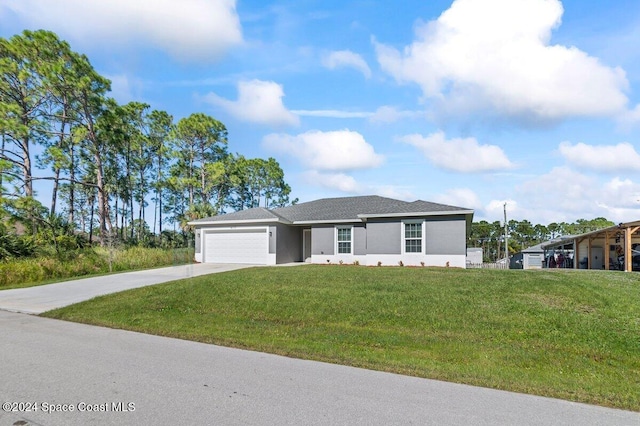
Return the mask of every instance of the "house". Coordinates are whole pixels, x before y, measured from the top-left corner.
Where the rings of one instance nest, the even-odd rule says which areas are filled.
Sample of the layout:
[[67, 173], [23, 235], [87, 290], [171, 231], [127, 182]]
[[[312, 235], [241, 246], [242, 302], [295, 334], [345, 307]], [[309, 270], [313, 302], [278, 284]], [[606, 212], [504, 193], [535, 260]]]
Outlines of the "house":
[[547, 263], [545, 255], [545, 250], [542, 245], [550, 242], [545, 242], [527, 248], [518, 253], [514, 254], [510, 259], [510, 269], [541, 269], [547, 266]]
[[327, 198], [276, 209], [254, 208], [189, 222], [195, 229], [195, 260], [199, 262], [264, 264], [269, 265], [304, 261], [314, 263], [358, 263], [364, 265], [398, 265], [400, 261], [405, 265], [417, 265], [465, 267], [466, 249], [466, 237], [471, 225], [474, 210], [418, 200], [412, 203], [378, 196], [358, 196], [339, 198]]

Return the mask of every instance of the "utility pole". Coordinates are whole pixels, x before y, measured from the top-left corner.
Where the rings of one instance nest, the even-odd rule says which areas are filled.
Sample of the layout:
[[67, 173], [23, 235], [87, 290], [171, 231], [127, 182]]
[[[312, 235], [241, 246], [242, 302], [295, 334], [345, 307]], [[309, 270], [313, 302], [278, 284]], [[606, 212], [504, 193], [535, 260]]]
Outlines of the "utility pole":
[[507, 213], [506, 209], [507, 203], [505, 202], [503, 208], [504, 206], [504, 231], [505, 251], [505, 257], [508, 265], [509, 260], [508, 243], [508, 230]]

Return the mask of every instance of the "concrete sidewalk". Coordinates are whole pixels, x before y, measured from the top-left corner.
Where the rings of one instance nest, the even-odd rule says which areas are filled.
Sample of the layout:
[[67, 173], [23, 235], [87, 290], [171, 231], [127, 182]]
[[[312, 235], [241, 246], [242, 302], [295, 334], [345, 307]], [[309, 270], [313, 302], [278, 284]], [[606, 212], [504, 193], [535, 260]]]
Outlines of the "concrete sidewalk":
[[81, 302], [99, 296], [136, 288], [187, 278], [251, 267], [255, 265], [223, 264], [206, 264], [192, 264], [107, 275], [27, 288], [4, 290], [0, 291], [0, 310], [24, 313], [35, 314]]

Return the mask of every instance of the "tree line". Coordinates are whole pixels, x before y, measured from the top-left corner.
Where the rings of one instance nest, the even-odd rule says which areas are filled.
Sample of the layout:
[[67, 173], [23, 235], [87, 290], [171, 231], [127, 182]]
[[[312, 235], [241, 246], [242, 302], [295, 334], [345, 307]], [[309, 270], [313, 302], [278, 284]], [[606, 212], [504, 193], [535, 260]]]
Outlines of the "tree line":
[[[511, 219], [507, 224], [507, 242], [510, 255], [532, 246], [563, 236], [572, 235], [577, 235], [605, 228], [615, 224], [602, 216], [591, 220], [579, 219], [575, 222], [571, 223], [562, 222], [545, 225], [538, 224], [534, 225], [528, 220], [517, 221]], [[490, 222], [484, 221], [473, 222], [467, 242], [467, 247], [482, 247], [484, 260], [490, 262], [505, 258], [505, 248], [504, 244], [505, 230], [504, 223], [499, 221]]]
[[[0, 38], [0, 211], [1, 222], [0, 235], [7, 235], [9, 218], [24, 228], [27, 234], [50, 233], [52, 238], [85, 236], [103, 245], [114, 239], [131, 242], [156, 241], [159, 236], [171, 236], [165, 225], [178, 225], [183, 236], [188, 231], [186, 224], [189, 220], [257, 206], [276, 207], [289, 204], [290, 186], [285, 182], [283, 170], [275, 159], [251, 159], [228, 151], [228, 132], [223, 123], [203, 113], [195, 113], [176, 122], [169, 112], [151, 109], [149, 104], [133, 101], [122, 106], [109, 96], [111, 82], [96, 71], [86, 56], [75, 52], [52, 32], [41, 30], [24, 32], [8, 39]], [[38, 181], [49, 181], [53, 187], [50, 203], [47, 207], [37, 200], [34, 185]], [[154, 217], [146, 217], [150, 210]]]

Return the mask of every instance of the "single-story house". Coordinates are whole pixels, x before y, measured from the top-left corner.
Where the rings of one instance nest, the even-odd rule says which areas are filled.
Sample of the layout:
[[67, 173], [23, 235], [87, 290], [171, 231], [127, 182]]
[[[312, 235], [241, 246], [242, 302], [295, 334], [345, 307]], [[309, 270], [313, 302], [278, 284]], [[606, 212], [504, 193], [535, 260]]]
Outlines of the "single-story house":
[[304, 261], [312, 263], [358, 263], [362, 265], [416, 265], [465, 267], [466, 241], [473, 215], [473, 210], [418, 200], [412, 203], [378, 196], [358, 196], [356, 197], [328, 198], [270, 210], [265, 208], [255, 208], [188, 222], [195, 228], [195, 260], [199, 262], [260, 264], [269, 265]]
[[[510, 259], [510, 269], [539, 269], [549, 267], [548, 261], [549, 257], [554, 255], [553, 251], [548, 252], [542, 247], [553, 243], [557, 243], [563, 241], [563, 238], [558, 238], [529, 247], [513, 255]], [[572, 256], [572, 252], [570, 253], [563, 249], [563, 255], [568, 261]], [[561, 266], [564, 267], [573, 267], [571, 266]], [[556, 268], [560, 266], [556, 264]]]

